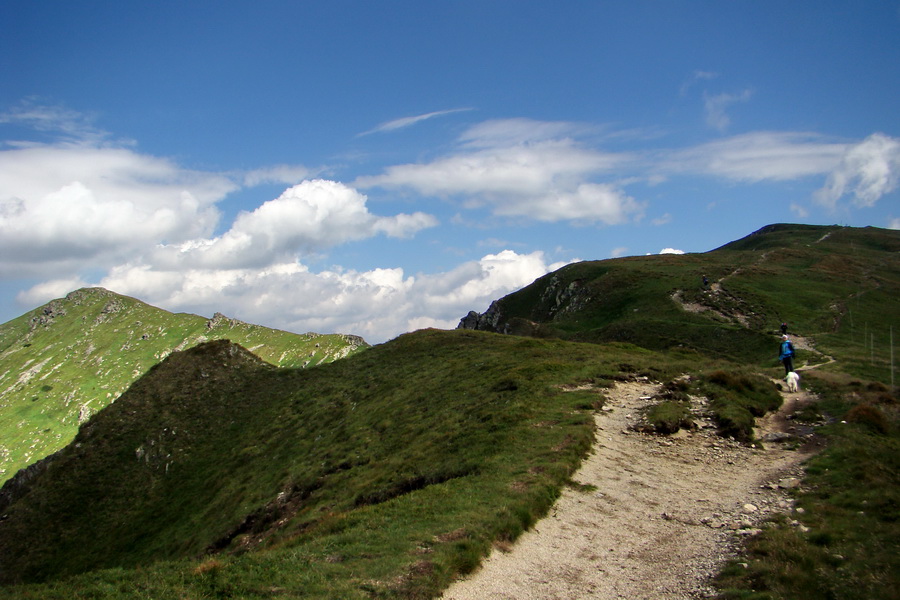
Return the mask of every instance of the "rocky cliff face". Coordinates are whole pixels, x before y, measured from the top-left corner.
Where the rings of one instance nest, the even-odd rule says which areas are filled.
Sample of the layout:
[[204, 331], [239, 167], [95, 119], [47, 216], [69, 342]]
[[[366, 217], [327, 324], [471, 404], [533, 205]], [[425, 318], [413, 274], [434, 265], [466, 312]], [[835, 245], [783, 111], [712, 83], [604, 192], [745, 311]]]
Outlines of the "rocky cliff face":
[[507, 334], [520, 331], [523, 327], [530, 329], [536, 327], [538, 322], [549, 322], [558, 316], [583, 310], [591, 299], [583, 279], [576, 279], [568, 281], [557, 272], [537, 280], [530, 287], [537, 287], [540, 292], [539, 301], [532, 307], [528, 318], [520, 317], [514, 319], [505, 313], [503, 305], [506, 298], [493, 301], [487, 311], [483, 313], [471, 311], [461, 319], [457, 329], [467, 329]]
[[484, 313], [479, 314], [475, 311], [470, 311], [466, 316], [461, 319], [457, 329], [463, 329], [483, 331], [488, 331], [500, 333], [508, 333], [508, 328], [505, 324], [501, 325], [502, 316], [499, 303], [495, 300], [491, 304], [488, 310]]

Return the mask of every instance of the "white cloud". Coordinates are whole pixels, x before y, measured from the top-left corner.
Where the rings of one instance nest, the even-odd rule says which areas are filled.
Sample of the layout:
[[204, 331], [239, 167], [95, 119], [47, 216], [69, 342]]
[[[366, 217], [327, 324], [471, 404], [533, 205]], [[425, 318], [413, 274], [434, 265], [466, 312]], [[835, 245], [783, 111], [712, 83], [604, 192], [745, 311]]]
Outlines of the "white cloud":
[[538, 221], [549, 222], [564, 220], [585, 224], [600, 223], [607, 225], [620, 225], [642, 217], [644, 205], [612, 185], [584, 183], [572, 191], [552, 191], [544, 196], [526, 197], [502, 200], [495, 202], [495, 213], [499, 215], [531, 218]]
[[838, 165], [846, 149], [846, 144], [827, 141], [824, 137], [817, 134], [797, 132], [754, 132], [711, 142], [690, 148], [670, 152], [659, 157], [656, 168], [669, 173], [687, 173], [713, 175], [741, 181], [790, 180], [827, 173]]
[[248, 171], [243, 176], [243, 184], [248, 187], [252, 187], [263, 184], [280, 184], [293, 185], [316, 175], [319, 170], [313, 170], [301, 165], [289, 165], [284, 164]]
[[501, 148], [531, 143], [555, 140], [571, 139], [594, 129], [593, 127], [564, 121], [540, 121], [523, 118], [511, 118], [490, 120], [475, 125], [466, 130], [460, 137], [460, 141], [466, 146], [476, 148]]
[[661, 255], [669, 254], [680, 255], [686, 253], [682, 250], [677, 249], [669, 247], [661, 250], [659, 253]]
[[405, 117], [393, 120], [380, 124], [371, 130], [361, 133], [358, 137], [369, 135], [375, 133], [382, 133], [405, 128], [426, 120], [445, 115], [472, 110], [471, 108], [458, 108], [456, 109], [442, 110], [409, 117]]
[[716, 79], [719, 76], [718, 73], [700, 70], [695, 70], [693, 74], [680, 86], [680, 96], [685, 96], [693, 85], [700, 81]]
[[729, 126], [731, 121], [726, 111], [728, 107], [735, 103], [748, 101], [752, 95], [751, 90], [745, 90], [738, 94], [732, 94], [724, 93], [714, 95], [704, 94], [704, 103], [707, 125], [723, 133]]
[[897, 188], [900, 177], [900, 139], [890, 137], [881, 133], [875, 133], [858, 143], [847, 147], [838, 164], [829, 174], [825, 186], [815, 194], [818, 202], [832, 209], [843, 196], [852, 194], [854, 205], [858, 207], [873, 207], [881, 197]]
[[[0, 124], [12, 124], [21, 125], [42, 133], [51, 134], [63, 144], [71, 145], [97, 144], [110, 138], [108, 133], [94, 126], [92, 116], [60, 106], [52, 106], [41, 104], [36, 98], [24, 99], [19, 105], [0, 114]], [[8, 146], [28, 147], [34, 144], [26, 142], [7, 142]]]
[[348, 186], [328, 180], [313, 180], [304, 182], [288, 189], [276, 199], [268, 201], [252, 211], [239, 214], [229, 230], [220, 237], [208, 239], [195, 239], [181, 244], [160, 246], [149, 256], [149, 262], [170, 268], [213, 268], [230, 269], [267, 266], [297, 255], [307, 255], [315, 251], [366, 238], [382, 233], [392, 237], [407, 237], [424, 228], [437, 225], [436, 218], [422, 213], [402, 214], [391, 217], [378, 217], [370, 213], [366, 206], [366, 197]]
[[791, 212], [799, 218], [804, 219], [809, 216], [809, 211], [803, 206], [796, 203], [791, 203], [790, 208]]
[[418, 193], [442, 197], [462, 197], [464, 207], [471, 209], [487, 206], [497, 215], [530, 218], [546, 222], [573, 220], [592, 223], [619, 224], [641, 215], [643, 207], [612, 184], [589, 181], [594, 175], [611, 173], [614, 168], [631, 159], [628, 155], [606, 153], [581, 146], [572, 139], [557, 136], [578, 131], [578, 126], [568, 123], [546, 123], [520, 119], [485, 122], [472, 128], [460, 137], [462, 144], [457, 152], [425, 164], [407, 164], [388, 167], [382, 175], [357, 179], [356, 185], [360, 187], [410, 188]]
[[19, 292], [16, 297], [17, 302], [27, 306], [38, 306], [56, 298], [63, 297], [73, 290], [88, 286], [87, 282], [79, 277], [71, 277], [69, 278], [55, 279], [39, 283], [27, 290]]
[[214, 204], [237, 187], [229, 179], [219, 174], [198, 172], [181, 168], [166, 160], [139, 154], [127, 149], [65, 146], [34, 146], [0, 152], [0, 275], [73, 270], [73, 266], [90, 262], [93, 267], [107, 266], [160, 241], [178, 242], [211, 233], [219, 216]]
[[536, 195], [562, 185], [580, 182], [590, 173], [609, 170], [619, 160], [614, 156], [576, 147], [571, 141], [540, 142], [528, 145], [516, 145], [462, 153], [438, 159], [432, 163], [398, 165], [390, 167], [380, 176], [362, 178], [356, 183], [361, 187], [408, 187], [425, 194], [441, 196], [464, 195], [470, 196], [517, 195]]
[[[109, 274], [95, 284], [122, 294], [133, 296], [171, 311], [184, 311], [208, 316], [220, 312], [250, 322], [291, 331], [341, 332], [361, 335], [373, 343], [379, 343], [402, 333], [422, 327], [455, 328], [461, 318], [471, 310], [485, 310], [491, 301], [524, 287], [546, 273], [564, 266], [564, 262], [547, 264], [542, 251], [525, 254], [505, 250], [460, 265], [447, 272], [414, 276], [407, 275], [399, 268], [364, 271], [336, 270], [313, 273], [296, 260], [258, 269], [187, 269], [167, 271], [147, 265], [125, 264], [111, 270]], [[36, 286], [19, 296], [33, 303], [45, 302], [86, 284], [82, 282], [60, 280]]]
[[893, 229], [900, 229], [900, 218], [892, 218], [888, 224], [888, 228]]

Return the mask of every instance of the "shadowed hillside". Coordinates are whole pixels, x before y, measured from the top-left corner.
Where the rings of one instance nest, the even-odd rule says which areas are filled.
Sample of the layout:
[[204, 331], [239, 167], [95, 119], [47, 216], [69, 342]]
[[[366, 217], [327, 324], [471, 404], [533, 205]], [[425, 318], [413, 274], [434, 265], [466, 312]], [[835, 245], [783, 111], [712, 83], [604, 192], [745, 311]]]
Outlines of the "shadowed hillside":
[[211, 319], [189, 314], [174, 314], [101, 288], [80, 289], [0, 326], [0, 483], [12, 476], [16, 471], [61, 448], [71, 441], [79, 425], [118, 397], [132, 382], [173, 351], [185, 349], [208, 340], [227, 338], [249, 349], [266, 361], [279, 366], [310, 366], [342, 358], [368, 345], [357, 336], [308, 334], [300, 335], [249, 324], [217, 314]]
[[[174, 597], [205, 584], [202, 577], [189, 575], [199, 557], [210, 553], [242, 582], [231, 582], [241, 597], [265, 597], [252, 573], [262, 563], [279, 572], [278, 579], [291, 589], [316, 590], [324, 597], [368, 597], [367, 589], [400, 590], [407, 585], [432, 589], [472, 566], [494, 537], [512, 539], [546, 510], [591, 443], [593, 410], [603, 402], [596, 392], [566, 392], [562, 386], [580, 381], [607, 381], [619, 376], [622, 360], [628, 370], [642, 368], [642, 353], [625, 347], [612, 355], [600, 346], [497, 336], [478, 332], [421, 331], [315, 369], [276, 369], [228, 341], [211, 342], [170, 356], [133, 384], [118, 400], [83, 424], [74, 443], [6, 483], [0, 501], [0, 581], [38, 581], [99, 568], [138, 566], [161, 560], [183, 560], [160, 567], [165, 572], [189, 573], [186, 584], [166, 579], [155, 597]], [[331, 593], [322, 591], [314, 581], [338, 574]], [[393, 580], [412, 569], [415, 581]], [[357, 569], [369, 575], [356, 580]]]

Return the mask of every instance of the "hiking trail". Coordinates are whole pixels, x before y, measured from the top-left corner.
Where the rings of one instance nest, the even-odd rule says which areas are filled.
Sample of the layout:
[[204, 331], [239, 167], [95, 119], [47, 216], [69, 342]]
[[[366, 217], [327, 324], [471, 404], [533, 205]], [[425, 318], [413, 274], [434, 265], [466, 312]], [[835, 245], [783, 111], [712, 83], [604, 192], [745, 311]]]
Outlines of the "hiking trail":
[[705, 398], [691, 398], [697, 429], [666, 437], [639, 433], [631, 429], [639, 420], [641, 409], [649, 404], [660, 385], [645, 379], [617, 383], [613, 389], [596, 390], [606, 396], [605, 408], [596, 415], [596, 440], [591, 452], [571, 479], [579, 486], [566, 487], [548, 515], [518, 539], [507, 553], [496, 548], [474, 574], [453, 584], [441, 597], [445, 600], [662, 600], [706, 598], [714, 594], [708, 580], [739, 548], [741, 538], [758, 532], [759, 523], [776, 512], [791, 513], [793, 505], [785, 490], [800, 485], [803, 461], [814, 453], [808, 431], [797, 431], [788, 415], [808, 400], [807, 391], [787, 394], [780, 410], [757, 421], [756, 439], [764, 440], [765, 449], [756, 449], [717, 436], [714, 425], [704, 418]]

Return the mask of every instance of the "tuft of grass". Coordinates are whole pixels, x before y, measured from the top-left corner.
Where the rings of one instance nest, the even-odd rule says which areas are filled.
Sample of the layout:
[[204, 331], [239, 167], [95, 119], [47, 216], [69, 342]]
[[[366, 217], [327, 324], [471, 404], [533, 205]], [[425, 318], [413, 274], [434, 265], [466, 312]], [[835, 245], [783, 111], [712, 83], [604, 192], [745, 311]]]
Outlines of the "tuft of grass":
[[683, 401], [667, 400], [650, 407], [645, 415], [645, 420], [649, 429], [657, 433], [666, 434], [671, 434], [683, 429], [690, 429], [694, 427], [689, 404]]
[[710, 408], [722, 434], [743, 442], [752, 442], [755, 418], [763, 416], [768, 412], [778, 409], [782, 401], [781, 395], [765, 376], [747, 371], [715, 370], [702, 375], [698, 385], [699, 391], [710, 400]]

